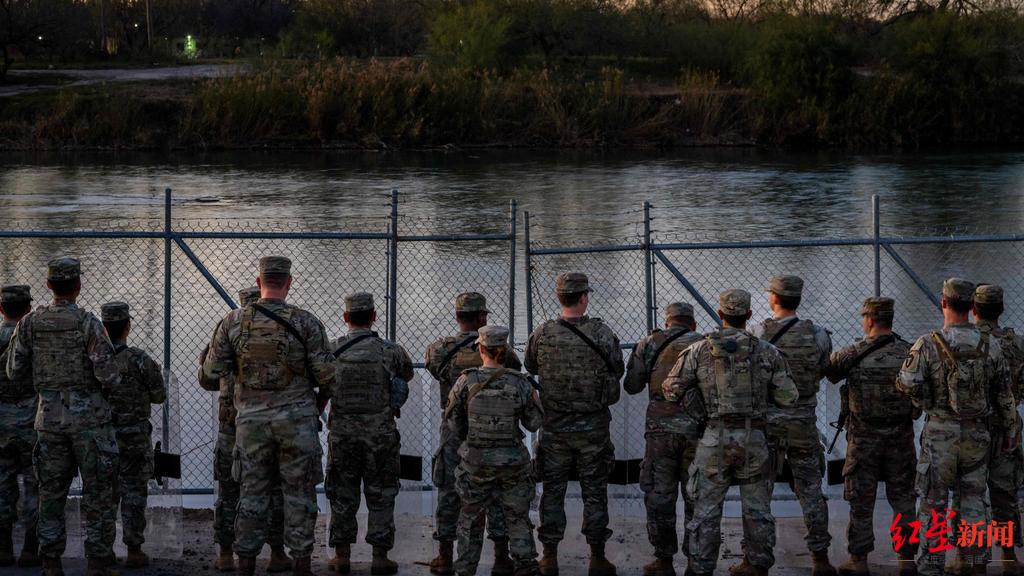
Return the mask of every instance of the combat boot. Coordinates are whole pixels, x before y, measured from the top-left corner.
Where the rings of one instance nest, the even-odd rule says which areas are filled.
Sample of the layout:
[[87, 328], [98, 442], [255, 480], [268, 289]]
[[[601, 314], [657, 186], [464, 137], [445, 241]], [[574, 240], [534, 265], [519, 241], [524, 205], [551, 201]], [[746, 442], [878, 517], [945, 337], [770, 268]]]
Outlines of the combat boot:
[[288, 556], [283, 546], [273, 546], [271, 549], [271, 557], [267, 569], [268, 573], [278, 573], [292, 570], [293, 566], [292, 558]]
[[947, 563], [944, 568], [945, 573], [954, 576], [970, 576], [972, 570], [971, 566], [964, 561], [961, 555], [957, 553], [954, 559], [951, 563]]
[[148, 556], [142, 551], [140, 546], [132, 546], [128, 548], [127, 555], [125, 559], [125, 568], [133, 569], [145, 567], [149, 562]]
[[311, 556], [307, 556], [303, 557], [291, 559], [294, 565], [293, 572], [292, 572], [294, 576], [314, 576], [314, 575], [311, 569]]
[[441, 576], [450, 576], [454, 574], [453, 559], [453, 542], [449, 541], [440, 541], [438, 556], [429, 562], [430, 573]]
[[328, 562], [329, 569], [340, 574], [348, 574], [351, 570], [351, 562], [350, 558], [351, 554], [351, 548], [350, 544], [342, 544], [335, 547], [335, 557], [330, 559]]
[[219, 554], [213, 566], [218, 570], [224, 572], [234, 571], [235, 569], [234, 554], [231, 546], [222, 544], [219, 548]]
[[915, 553], [912, 551], [908, 552], [899, 552], [899, 569], [898, 576], [917, 576], [917, 569], [915, 559]]
[[15, 562], [12, 530], [9, 528], [0, 528], [0, 567], [12, 566]]
[[60, 557], [43, 557], [42, 562], [43, 568], [42, 572], [43, 576], [64, 576], [62, 568], [62, 561]]
[[866, 555], [851, 554], [847, 560], [837, 568], [839, 576], [867, 576], [870, 574]]
[[827, 550], [824, 551], [812, 552], [812, 559], [813, 563], [811, 576], [837, 576], [836, 570], [831, 564], [829, 559]]
[[491, 572], [492, 576], [512, 576], [515, 571], [514, 564], [509, 554], [509, 543], [508, 539], [501, 539], [499, 540], [494, 540], [494, 562]]
[[745, 556], [741, 562], [730, 567], [729, 572], [731, 576], [767, 576], [768, 570], [751, 565]]
[[644, 576], [675, 576], [676, 573], [674, 567], [672, 557], [666, 558], [655, 557], [653, 561], [643, 566], [643, 572]]
[[255, 557], [238, 556], [236, 574], [239, 576], [253, 576], [255, 572], [255, 567], [256, 561]]
[[1021, 567], [1016, 556], [1014, 547], [1004, 547], [1002, 550], [1002, 563], [1004, 576], [1019, 576], [1021, 573]]
[[388, 549], [380, 546], [374, 546], [371, 567], [371, 574], [375, 576], [381, 576], [394, 574], [398, 572], [398, 564], [388, 558]]
[[109, 569], [110, 564], [108, 559], [100, 558], [88, 558], [85, 576], [116, 576], [117, 572]]
[[39, 556], [39, 551], [38, 536], [34, 530], [31, 530], [26, 533], [25, 538], [18, 562], [19, 567], [37, 567], [41, 565], [41, 559]]
[[543, 553], [539, 563], [539, 571], [542, 576], [558, 576], [559, 572], [558, 557], [558, 548], [557, 544], [543, 544]]
[[605, 556], [605, 546], [602, 542], [601, 544], [591, 544], [591, 554], [588, 572], [589, 576], [616, 576], [616, 568]]

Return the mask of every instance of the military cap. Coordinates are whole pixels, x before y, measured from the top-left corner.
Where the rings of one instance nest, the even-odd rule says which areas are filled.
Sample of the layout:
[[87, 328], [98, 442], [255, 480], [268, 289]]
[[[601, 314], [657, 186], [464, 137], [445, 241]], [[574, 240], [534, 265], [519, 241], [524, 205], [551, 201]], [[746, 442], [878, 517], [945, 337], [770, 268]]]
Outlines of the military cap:
[[721, 293], [720, 298], [720, 308], [723, 313], [729, 316], [742, 316], [747, 314], [751, 308], [751, 296], [749, 292], [739, 289], [728, 289]]
[[981, 284], [976, 287], [974, 298], [974, 302], [981, 304], [999, 304], [1003, 303], [1003, 290], [1000, 286], [992, 284]]
[[791, 275], [776, 275], [770, 279], [767, 289], [767, 291], [775, 294], [779, 296], [792, 297], [798, 298], [802, 296], [802, 291], [804, 283], [803, 279], [797, 276]]
[[504, 346], [508, 345], [509, 328], [498, 325], [487, 325], [480, 328], [478, 332], [478, 337], [476, 342], [481, 345], [488, 347], [495, 347]]
[[665, 307], [664, 314], [666, 319], [679, 316], [684, 317], [694, 317], [694, 308], [690, 303], [674, 302], [669, 304]]
[[954, 277], [946, 280], [943, 285], [942, 294], [947, 300], [955, 301], [970, 302], [974, 301], [975, 285], [971, 282], [964, 279]]
[[364, 292], [358, 292], [345, 297], [345, 312], [351, 312], [370, 311], [374, 310], [374, 300], [372, 294]]
[[556, 280], [556, 294], [572, 294], [586, 292], [591, 292], [589, 285], [589, 280], [586, 274], [575, 272], [561, 273]]
[[456, 296], [455, 301], [455, 308], [456, 312], [488, 312], [486, 299], [482, 294], [475, 292], [465, 292]]
[[891, 320], [894, 318], [894, 307], [895, 303], [892, 298], [884, 297], [870, 297], [865, 299], [861, 308], [860, 312], [862, 316], [869, 316], [874, 319]]
[[261, 294], [259, 287], [255, 286], [250, 287], [239, 290], [237, 294], [239, 302], [243, 307], [254, 302], [260, 298]]
[[259, 272], [261, 276], [267, 274], [290, 274], [292, 262], [289, 258], [282, 256], [266, 256], [260, 259], [259, 268]]
[[80, 262], [78, 259], [70, 257], [62, 257], [48, 261], [47, 279], [51, 281], [58, 281], [73, 280], [80, 277], [81, 269]]
[[0, 303], [15, 303], [28, 302], [32, 301], [30, 290], [30, 287], [26, 285], [5, 285], [0, 290]]
[[130, 319], [129, 306], [127, 303], [117, 301], [105, 303], [101, 307], [101, 320], [104, 322], [116, 322]]

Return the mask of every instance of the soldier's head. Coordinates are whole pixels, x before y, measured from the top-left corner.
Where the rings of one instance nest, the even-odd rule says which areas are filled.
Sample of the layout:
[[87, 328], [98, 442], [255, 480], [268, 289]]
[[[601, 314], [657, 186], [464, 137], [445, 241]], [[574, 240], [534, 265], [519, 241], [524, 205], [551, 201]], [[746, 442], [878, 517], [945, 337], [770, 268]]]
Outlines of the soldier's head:
[[997, 322], [1004, 311], [1003, 290], [1000, 286], [992, 284], [978, 284], [974, 296], [974, 313], [976, 318], [991, 322]]
[[364, 292], [358, 292], [345, 297], [345, 303], [344, 320], [350, 329], [355, 328], [367, 328], [371, 327], [377, 318], [374, 301], [372, 294]]
[[860, 313], [862, 317], [862, 327], [866, 335], [881, 334], [891, 332], [894, 318], [894, 300], [886, 297], [868, 297], [864, 302], [861, 308]]
[[774, 312], [795, 312], [801, 303], [802, 293], [804, 282], [802, 278], [792, 275], [777, 275], [770, 279], [768, 286], [766, 290], [769, 295], [769, 305]]
[[101, 319], [110, 340], [115, 341], [125, 341], [130, 331], [131, 323], [130, 309], [128, 304], [123, 302], [116, 301], [106, 303], [101, 306]]
[[591, 291], [588, 278], [585, 274], [577, 272], [561, 273], [556, 280], [556, 294], [562, 309], [562, 316], [567, 317], [578, 317], [585, 314], [589, 305], [589, 295]]
[[465, 292], [457, 295], [454, 304], [456, 315], [456, 321], [462, 331], [471, 332], [477, 331], [482, 327], [487, 325], [489, 312], [486, 299], [482, 294], [475, 292]]
[[969, 314], [974, 308], [974, 300], [975, 286], [972, 282], [959, 278], [950, 278], [944, 282], [942, 290], [941, 308], [946, 321], [952, 323], [962, 323], [967, 321]]
[[508, 342], [509, 330], [507, 327], [495, 325], [489, 325], [480, 328], [477, 340], [478, 348], [484, 365], [488, 367], [499, 367], [504, 365], [508, 351]]
[[718, 313], [725, 326], [738, 329], [744, 329], [751, 316], [751, 296], [749, 292], [739, 289], [728, 289], [720, 294], [720, 304]]
[[30, 310], [32, 301], [30, 287], [26, 285], [5, 285], [0, 290], [0, 311], [6, 321], [17, 321], [24, 317]]
[[665, 327], [684, 327], [690, 330], [696, 330], [696, 323], [694, 315], [694, 309], [691, 304], [682, 302], [674, 302], [666, 306], [664, 311], [665, 317]]
[[49, 261], [47, 268], [47, 285], [57, 299], [75, 300], [81, 291], [80, 275], [81, 271], [80, 261], [70, 257], [62, 257]]
[[264, 256], [259, 263], [259, 274], [257, 281], [261, 294], [261, 298], [278, 299], [286, 299], [292, 283], [291, 268], [291, 261], [285, 256]]

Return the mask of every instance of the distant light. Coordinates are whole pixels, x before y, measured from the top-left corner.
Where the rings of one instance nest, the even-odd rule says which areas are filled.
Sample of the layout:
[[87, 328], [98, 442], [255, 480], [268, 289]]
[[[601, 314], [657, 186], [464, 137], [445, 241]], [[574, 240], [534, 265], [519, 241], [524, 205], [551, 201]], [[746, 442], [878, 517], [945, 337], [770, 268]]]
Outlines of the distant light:
[[44, 40], [43, 39], [43, 36], [41, 35], [36, 38], [40, 41]]
[[134, 28], [139, 28], [139, 24], [138, 23], [134, 23]]
[[191, 40], [192, 38], [192, 36], [191, 35], [187, 35], [187, 40]]

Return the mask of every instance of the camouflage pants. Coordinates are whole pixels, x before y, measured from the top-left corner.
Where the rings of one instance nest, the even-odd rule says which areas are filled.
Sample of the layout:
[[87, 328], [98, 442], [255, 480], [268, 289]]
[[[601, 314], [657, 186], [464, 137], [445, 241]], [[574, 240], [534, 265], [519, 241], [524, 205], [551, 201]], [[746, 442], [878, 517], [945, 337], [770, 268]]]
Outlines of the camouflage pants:
[[399, 472], [400, 468], [400, 436], [396, 431], [389, 434], [365, 435], [336, 434], [332, 432], [329, 437], [328, 468], [325, 486], [325, 491], [331, 507], [330, 536], [329, 546], [333, 547], [356, 542], [358, 529], [356, 516], [360, 503], [360, 483], [366, 500], [368, 514], [365, 541], [372, 546], [390, 549], [394, 546], [395, 527], [394, 516], [395, 500], [400, 488]]
[[[434, 457], [432, 480], [437, 490], [437, 503], [435, 513], [435, 529], [433, 537], [436, 541], [453, 542], [457, 539], [457, 526], [461, 505], [455, 482], [457, 469], [461, 459], [458, 452], [461, 442], [442, 421], [440, 437], [441, 445]], [[504, 540], [508, 538], [505, 521], [501, 507], [496, 504], [488, 509], [486, 526], [489, 540]]]
[[[828, 530], [829, 520], [827, 501], [822, 489], [822, 480], [825, 470], [824, 449], [820, 441], [816, 421], [812, 419], [788, 420], [780, 424], [773, 423], [769, 425], [769, 440], [775, 454], [784, 453], [792, 471], [794, 484], [794, 491], [800, 504], [807, 533], [805, 540], [811, 553], [827, 551], [831, 541], [831, 537]], [[768, 482], [769, 494], [774, 492], [774, 477]]]
[[742, 509], [744, 549], [746, 557], [753, 566], [767, 570], [775, 563], [773, 551], [776, 540], [775, 520], [770, 509], [771, 496], [765, 479], [768, 475], [769, 451], [764, 431], [740, 429], [708, 427], [698, 444], [687, 487], [690, 496], [695, 502], [692, 520], [688, 524], [690, 565], [699, 576], [714, 573], [722, 540], [721, 525], [724, 499], [731, 485], [739, 483]]
[[461, 576], [472, 576], [476, 574], [481, 554], [485, 516], [488, 510], [497, 504], [502, 508], [508, 529], [510, 554], [514, 562], [516, 574], [534, 574], [537, 569], [537, 554], [529, 512], [536, 490], [529, 465], [515, 467], [483, 468], [471, 473], [460, 465], [456, 472], [456, 487], [463, 502], [458, 523], [458, 557], [455, 563], [455, 572]]
[[[935, 576], [943, 573], [946, 552], [930, 553], [928, 549], [940, 547], [943, 535], [955, 546], [957, 535], [937, 529], [933, 531], [933, 537], [926, 538], [931, 522], [933, 509], [942, 519], [949, 507], [949, 491], [953, 492], [957, 505], [956, 515], [950, 523], [955, 526], [962, 521], [972, 524], [989, 522], [987, 490], [988, 462], [991, 434], [984, 423], [973, 424], [932, 418], [927, 421], [921, 435], [921, 454], [917, 465], [916, 490], [920, 500], [919, 514], [921, 541], [921, 552], [918, 558], [918, 572], [923, 576]], [[973, 565], [988, 563], [990, 550], [977, 547], [962, 547], [957, 550], [966, 563]]]
[[[865, 555], [874, 550], [873, 516], [878, 483], [885, 482], [886, 495], [893, 512], [893, 518], [900, 514], [902, 521], [899, 525], [905, 535], [913, 532], [910, 524], [916, 517], [916, 495], [914, 491], [914, 478], [916, 463], [913, 426], [908, 424], [897, 428], [886, 428], [884, 433], [869, 431], [860, 432], [854, 428], [849, 430], [846, 460], [843, 472], [844, 480], [844, 498], [849, 502], [850, 510], [848, 530], [848, 550], [851, 555]], [[917, 549], [915, 544], [905, 543], [906, 548]]]
[[[647, 432], [645, 454], [640, 475], [640, 488], [644, 493], [649, 541], [655, 550], [655, 556], [659, 558], [672, 558], [679, 549], [676, 525], [676, 504], [681, 487], [684, 501], [684, 522], [689, 523], [693, 514], [693, 502], [685, 489], [688, 479], [688, 469], [693, 461], [696, 449], [696, 443], [682, 434], [666, 432]], [[688, 555], [688, 534], [684, 525], [683, 552]]]
[[570, 472], [575, 468], [578, 472], [584, 505], [582, 531], [589, 544], [604, 544], [613, 534], [608, 527], [609, 522], [607, 488], [608, 478], [614, 462], [614, 450], [608, 430], [564, 433], [544, 432], [540, 434], [536, 450], [536, 471], [538, 479], [544, 484], [540, 505], [540, 525], [537, 538], [544, 544], [558, 544], [564, 537], [567, 524], [564, 505]]
[[1024, 483], [1024, 454], [1022, 450], [1020, 433], [1022, 420], [1018, 417], [1017, 422], [1018, 435], [1014, 443], [1013, 451], [992, 460], [989, 470], [988, 484], [990, 495], [993, 520], [1002, 523], [1013, 521], [1014, 531], [1013, 537], [1018, 546], [1022, 541], [1020, 510], [1017, 497], [1017, 493]]
[[[234, 459], [235, 435], [220, 433], [215, 449], [214, 458], [214, 478], [218, 483], [217, 497], [214, 513], [214, 541], [222, 546], [232, 547], [235, 539], [235, 525], [240, 493], [240, 484], [232, 477], [232, 468]], [[269, 524], [267, 528], [267, 544], [273, 547], [283, 546], [283, 498], [279, 479], [271, 489], [270, 513], [268, 517]]]
[[[12, 529], [19, 516], [22, 520], [27, 534], [37, 531], [38, 509], [38, 484], [32, 464], [32, 454], [36, 441], [36, 432], [30, 425], [16, 430], [0, 431], [0, 438], [7, 438], [0, 441], [0, 528]], [[22, 489], [19, 489], [19, 474], [21, 478]]]
[[153, 450], [150, 444], [150, 426], [147, 422], [143, 427], [146, 431], [139, 431], [139, 428], [119, 429], [116, 434], [119, 456], [119, 486], [118, 493], [122, 524], [122, 540], [127, 547], [140, 546], [145, 542], [144, 534], [146, 525], [145, 513], [148, 497], [148, 484], [153, 472]]
[[293, 557], [299, 558], [310, 557], [314, 544], [314, 533], [317, 515], [316, 487], [322, 480], [321, 453], [316, 417], [300, 418], [284, 418], [238, 422], [237, 427], [235, 468], [241, 487], [236, 523], [235, 552], [242, 557], [255, 557], [267, 541], [267, 528], [275, 486], [279, 480], [283, 496], [284, 542]]
[[116, 527], [117, 505], [116, 495], [118, 470], [118, 454], [114, 429], [108, 425], [73, 433], [39, 432], [33, 459], [39, 481], [39, 511], [38, 532], [41, 554], [45, 557], [61, 557], [66, 548], [65, 507], [69, 489], [77, 473], [82, 479], [81, 509], [85, 518], [85, 553], [88, 558], [112, 559]]

